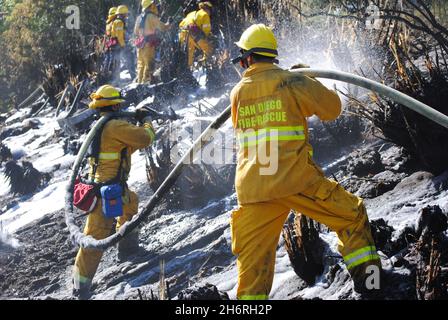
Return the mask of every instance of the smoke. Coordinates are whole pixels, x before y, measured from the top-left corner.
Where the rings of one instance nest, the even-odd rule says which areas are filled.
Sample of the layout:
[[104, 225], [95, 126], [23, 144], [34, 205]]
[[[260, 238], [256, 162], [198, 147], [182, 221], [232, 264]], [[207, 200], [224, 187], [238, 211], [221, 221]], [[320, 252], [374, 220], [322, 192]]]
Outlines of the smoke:
[[[362, 30], [357, 25], [349, 23], [345, 21], [333, 19], [326, 21], [307, 19], [301, 26], [297, 21], [291, 22], [285, 22], [277, 26], [274, 30], [278, 39], [280, 67], [289, 68], [293, 65], [299, 63], [303, 63], [308, 65], [312, 68], [329, 69], [353, 73], [358, 72], [362, 70], [367, 76], [373, 76], [373, 69], [379, 69], [380, 67], [376, 49], [371, 47], [368, 40], [370, 35], [368, 31]], [[327, 79], [320, 81], [329, 87], [333, 87], [338, 82]]]
[[14, 238], [5, 230], [1, 221], [0, 222], [0, 253], [3, 252], [19, 247], [19, 242]]

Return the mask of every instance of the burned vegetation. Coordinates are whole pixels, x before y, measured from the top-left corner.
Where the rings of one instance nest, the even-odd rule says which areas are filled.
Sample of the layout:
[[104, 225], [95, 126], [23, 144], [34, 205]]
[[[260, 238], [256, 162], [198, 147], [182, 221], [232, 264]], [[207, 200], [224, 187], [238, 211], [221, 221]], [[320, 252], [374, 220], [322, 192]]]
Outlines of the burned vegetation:
[[9, 160], [5, 165], [4, 174], [7, 180], [10, 185], [10, 192], [15, 195], [26, 195], [34, 193], [46, 183], [50, 180], [50, 176], [47, 174], [43, 174], [33, 167], [32, 163], [24, 161], [20, 164], [13, 160]]
[[[235, 52], [229, 45], [235, 41], [246, 23], [262, 21], [272, 25], [278, 34], [289, 41], [284, 55], [294, 56], [285, 63], [296, 63], [307, 50], [322, 50], [331, 58], [337, 68], [375, 79], [447, 114], [448, 88], [448, 34], [445, 17], [426, 1], [412, 0], [399, 2], [372, 1], [384, 10], [380, 25], [372, 29], [366, 28], [366, 1], [334, 1], [316, 6], [310, 1], [214, 1], [217, 11], [222, 13], [213, 20], [213, 27], [219, 35], [215, 41], [222, 54], [206, 67], [208, 93], [220, 94], [238, 80], [238, 74], [227, 62]], [[366, 199], [373, 199], [393, 190], [403, 179], [420, 170], [428, 171], [436, 175], [448, 170], [448, 131], [405, 107], [375, 94], [360, 91], [350, 86], [343, 89], [338, 85], [338, 90], [346, 99], [347, 105], [341, 118], [329, 123], [312, 123], [310, 133], [316, 161], [326, 167], [326, 172], [348, 190]], [[101, 72], [102, 40], [95, 36], [82, 45], [73, 47], [61, 63], [46, 64], [41, 72], [44, 82], [36, 88], [19, 88], [29, 95], [16, 109], [29, 108], [29, 112], [11, 123], [2, 124], [1, 139], [16, 137], [40, 126], [33, 118], [39, 116], [55, 117], [60, 126], [50, 139], [60, 140], [64, 155], [77, 155], [84, 135], [99, 116], [87, 108], [89, 94], [101, 83], [110, 80], [110, 75]], [[385, 286], [383, 294], [385, 299], [419, 299], [424, 300], [447, 299], [448, 268], [446, 207], [433, 205], [416, 210], [420, 217], [415, 226], [408, 226], [399, 231], [383, 219], [371, 220], [373, 236], [385, 267]], [[196, 79], [179, 68], [183, 58], [176, 47], [176, 31], [164, 38], [166, 47], [175, 48], [162, 52], [154, 83], [150, 85], [128, 85], [121, 92], [127, 98], [126, 106], [135, 107], [150, 97], [148, 105], [157, 111], [157, 130], [156, 143], [143, 151], [147, 180], [152, 191], [156, 191], [174, 167], [173, 152], [181, 141], [171, 138], [172, 128], [187, 121], [177, 114], [182, 107], [188, 106], [187, 93], [198, 86]], [[310, 287], [320, 281], [340, 289], [349, 279], [339, 256], [333, 256], [322, 236], [330, 231], [298, 212], [293, 220], [288, 220], [283, 229], [284, 246], [296, 275]], [[202, 208], [210, 202], [228, 197], [233, 191], [235, 165], [216, 166], [204, 164], [189, 165], [167, 197], [163, 210], [169, 212]], [[30, 195], [47, 185], [52, 175], [35, 169], [31, 161], [17, 159], [6, 145], [0, 143], [0, 163], [12, 194], [17, 196]], [[183, 300], [228, 299], [228, 295], [209, 283], [181, 290], [176, 286], [177, 298]], [[44, 264], [26, 285], [42, 294], [59, 290], [60, 280], [39, 275], [50, 265]], [[170, 284], [161, 276], [159, 293], [137, 291], [134, 298], [142, 300], [171, 299]], [[198, 102], [196, 116], [205, 118], [215, 116], [224, 109], [228, 101], [226, 97], [216, 105]], [[68, 245], [66, 233], [56, 243], [65, 247], [64, 268], [68, 266], [75, 253]], [[161, 4], [164, 17], [177, 12], [179, 0]], [[38, 225], [38, 231], [49, 223], [51, 227], [47, 233], [59, 230], [51, 220]], [[10, 281], [1, 288], [12, 294], [15, 284]], [[102, 286], [112, 285], [121, 275], [103, 281]], [[341, 5], [343, 14], [333, 12], [334, 4]], [[8, 261], [8, 274], [13, 274], [14, 262]], [[319, 47], [306, 47], [317, 38]], [[446, 180], [440, 187], [440, 193], [448, 189]], [[177, 269], [185, 279], [190, 276], [186, 271]], [[343, 293], [342, 298], [353, 298], [350, 291]], [[30, 258], [24, 260], [31, 271], [32, 262]], [[44, 283], [49, 281], [51, 286], [41, 291]], [[0, 115], [2, 122], [12, 115]], [[26, 290], [22, 290], [20, 297], [28, 296]], [[209, 123], [209, 119], [200, 121], [202, 126]], [[217, 249], [213, 254], [219, 257], [222, 253]], [[316, 36], [316, 24], [322, 27]], [[151, 252], [145, 259], [154, 259]], [[24, 257], [16, 256], [17, 263]], [[57, 270], [62, 276], [66, 270]]]

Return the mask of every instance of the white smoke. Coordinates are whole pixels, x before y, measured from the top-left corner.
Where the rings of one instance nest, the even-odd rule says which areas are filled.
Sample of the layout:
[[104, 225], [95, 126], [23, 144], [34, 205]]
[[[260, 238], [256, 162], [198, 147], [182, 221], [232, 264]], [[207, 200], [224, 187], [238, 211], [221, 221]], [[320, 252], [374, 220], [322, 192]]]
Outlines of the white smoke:
[[15, 248], [19, 247], [19, 242], [14, 238], [10, 235], [8, 233], [3, 227], [3, 225], [1, 221], [0, 222], [0, 252], [7, 250], [9, 248], [15, 249]]

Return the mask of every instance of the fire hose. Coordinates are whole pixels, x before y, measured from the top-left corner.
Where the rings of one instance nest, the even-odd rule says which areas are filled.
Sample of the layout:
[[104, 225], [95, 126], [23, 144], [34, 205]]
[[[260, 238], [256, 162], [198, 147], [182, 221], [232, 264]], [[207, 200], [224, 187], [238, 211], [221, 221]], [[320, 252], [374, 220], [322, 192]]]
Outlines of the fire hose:
[[[67, 188], [65, 208], [65, 219], [73, 242], [84, 248], [91, 248], [103, 250], [114, 245], [133, 230], [145, 219], [150, 216], [153, 210], [159, 202], [175, 183], [182, 172], [185, 165], [192, 162], [192, 161], [200, 150], [211, 141], [213, 136], [225, 122], [229, 119], [232, 107], [228, 106], [207, 128], [193, 144], [188, 151], [179, 161], [167, 177], [149, 200], [145, 203], [144, 208], [141, 212], [136, 214], [131, 220], [127, 222], [115, 233], [104, 239], [97, 240], [90, 236], [84, 235], [76, 224], [73, 205], [73, 193], [75, 181], [88, 148], [96, 132], [101, 126], [110, 116], [103, 116], [94, 126], [85, 139], [77, 156]], [[291, 71], [315, 78], [325, 78], [340, 81], [359, 86], [377, 93], [409, 108], [432, 120], [448, 129], [448, 117], [427, 105], [420, 102], [396, 90], [371, 80], [355, 75], [338, 71], [311, 69], [300, 69]], [[134, 113], [122, 113], [123, 116], [133, 117]]]

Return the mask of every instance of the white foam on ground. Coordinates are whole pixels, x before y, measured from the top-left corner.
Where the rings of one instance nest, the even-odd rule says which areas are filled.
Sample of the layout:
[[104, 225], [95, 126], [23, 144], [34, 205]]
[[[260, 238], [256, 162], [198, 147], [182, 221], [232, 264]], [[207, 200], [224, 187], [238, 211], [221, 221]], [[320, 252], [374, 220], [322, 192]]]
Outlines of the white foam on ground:
[[0, 196], [4, 196], [8, 194], [10, 189], [9, 184], [5, 176], [1, 173], [0, 174]]
[[64, 207], [64, 201], [66, 186], [66, 181], [61, 182], [50, 185], [43, 190], [27, 200], [19, 203], [2, 215], [0, 217], [0, 223], [2, 223], [4, 230], [11, 234], [15, 232], [19, 229], [41, 218], [46, 215], [61, 209]]

